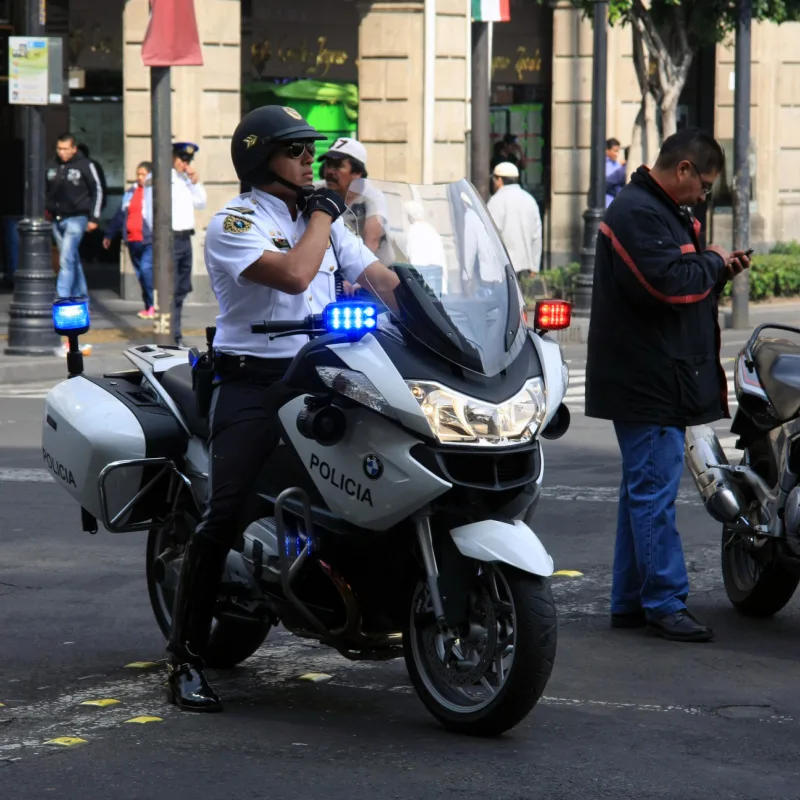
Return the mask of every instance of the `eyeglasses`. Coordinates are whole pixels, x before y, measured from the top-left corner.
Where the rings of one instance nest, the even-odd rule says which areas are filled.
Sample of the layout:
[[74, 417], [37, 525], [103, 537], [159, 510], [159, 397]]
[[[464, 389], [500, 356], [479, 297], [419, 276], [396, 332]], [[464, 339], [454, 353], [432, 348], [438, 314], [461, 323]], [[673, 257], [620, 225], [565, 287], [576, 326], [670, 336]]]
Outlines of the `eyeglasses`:
[[706, 197], [710, 195], [713, 189], [713, 184], [702, 180], [702, 177], [700, 171], [696, 165], [692, 162], [688, 161], [695, 171], [697, 175], [700, 180], [703, 193]]
[[306, 151], [312, 159], [316, 153], [316, 146], [314, 142], [304, 142], [300, 141], [288, 144], [286, 150], [290, 158], [295, 159], [300, 159]]

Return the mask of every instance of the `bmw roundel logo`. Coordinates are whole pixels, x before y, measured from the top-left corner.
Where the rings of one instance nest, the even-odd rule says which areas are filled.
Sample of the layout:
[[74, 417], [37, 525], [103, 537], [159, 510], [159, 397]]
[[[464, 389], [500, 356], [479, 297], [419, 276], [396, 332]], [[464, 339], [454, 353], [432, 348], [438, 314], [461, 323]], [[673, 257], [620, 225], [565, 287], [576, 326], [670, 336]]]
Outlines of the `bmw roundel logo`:
[[365, 457], [363, 465], [364, 472], [367, 477], [373, 480], [377, 480], [382, 476], [384, 469], [381, 459], [376, 454], [370, 454]]

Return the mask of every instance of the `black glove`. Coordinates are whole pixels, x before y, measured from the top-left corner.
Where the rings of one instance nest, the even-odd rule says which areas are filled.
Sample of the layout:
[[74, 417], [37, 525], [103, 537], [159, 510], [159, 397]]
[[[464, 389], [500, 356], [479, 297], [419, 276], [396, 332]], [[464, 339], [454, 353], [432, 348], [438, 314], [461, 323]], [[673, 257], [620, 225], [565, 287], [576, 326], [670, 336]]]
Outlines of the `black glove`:
[[305, 196], [301, 196], [298, 201], [298, 205], [302, 213], [308, 218], [314, 211], [321, 211], [331, 216], [333, 222], [336, 220], [345, 212], [346, 208], [344, 201], [338, 193], [328, 188], [320, 188]]

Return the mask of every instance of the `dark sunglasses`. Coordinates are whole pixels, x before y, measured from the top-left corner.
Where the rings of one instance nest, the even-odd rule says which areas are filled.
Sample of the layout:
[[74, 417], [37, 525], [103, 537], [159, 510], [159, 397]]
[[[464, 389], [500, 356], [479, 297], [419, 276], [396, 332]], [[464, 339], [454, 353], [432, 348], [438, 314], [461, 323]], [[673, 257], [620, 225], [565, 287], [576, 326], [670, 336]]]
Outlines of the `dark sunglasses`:
[[713, 184], [702, 180], [702, 177], [700, 171], [696, 165], [692, 162], [688, 161], [695, 171], [697, 176], [700, 180], [703, 193], [706, 197], [710, 195], [713, 189]]
[[286, 150], [290, 158], [295, 159], [300, 159], [306, 151], [312, 159], [316, 153], [316, 146], [314, 142], [304, 142], [293, 142], [287, 145]]

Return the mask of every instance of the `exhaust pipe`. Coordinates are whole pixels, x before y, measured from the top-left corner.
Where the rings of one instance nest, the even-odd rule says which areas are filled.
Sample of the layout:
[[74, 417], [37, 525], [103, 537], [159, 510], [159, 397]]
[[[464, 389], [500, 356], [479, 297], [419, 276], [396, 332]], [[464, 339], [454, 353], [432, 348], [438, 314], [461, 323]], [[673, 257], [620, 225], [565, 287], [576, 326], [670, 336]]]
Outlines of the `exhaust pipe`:
[[687, 427], [685, 438], [685, 462], [690, 472], [707, 511], [711, 517], [722, 523], [732, 523], [741, 519], [744, 503], [739, 487], [733, 482], [731, 474], [722, 467], [729, 466], [728, 460], [713, 429], [707, 425]]

